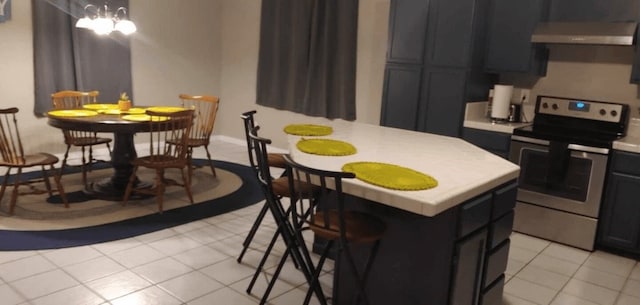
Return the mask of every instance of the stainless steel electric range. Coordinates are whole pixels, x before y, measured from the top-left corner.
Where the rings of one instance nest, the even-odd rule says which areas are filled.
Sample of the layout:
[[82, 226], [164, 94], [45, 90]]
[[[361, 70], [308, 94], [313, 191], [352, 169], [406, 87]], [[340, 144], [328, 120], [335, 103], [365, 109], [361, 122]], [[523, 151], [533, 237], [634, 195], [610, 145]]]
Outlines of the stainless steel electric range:
[[514, 224], [514, 231], [520, 232], [587, 250], [593, 250], [595, 241], [599, 214], [605, 183], [606, 172], [613, 141], [625, 135], [629, 114], [629, 108], [627, 104], [602, 102], [543, 96], [539, 96], [536, 101], [535, 116], [532, 125], [514, 130], [511, 140], [510, 160], [521, 167]]

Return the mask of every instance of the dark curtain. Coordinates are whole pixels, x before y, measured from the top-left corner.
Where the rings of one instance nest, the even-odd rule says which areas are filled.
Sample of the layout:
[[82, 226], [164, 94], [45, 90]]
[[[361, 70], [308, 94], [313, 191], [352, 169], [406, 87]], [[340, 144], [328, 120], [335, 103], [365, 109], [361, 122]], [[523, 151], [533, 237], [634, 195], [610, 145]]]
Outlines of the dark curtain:
[[356, 119], [355, 102], [355, 87], [357, 32], [358, 0], [262, 0], [260, 42], [257, 82], [257, 104], [283, 110], [288, 110], [307, 115], [323, 117], [331, 119], [338, 118], [352, 120]]
[[[99, 36], [89, 30], [75, 28], [75, 22], [84, 15], [85, 4], [104, 5], [105, 1], [53, 0], [32, 0], [34, 36], [35, 101], [35, 115], [41, 116], [51, 109], [50, 95], [54, 92], [64, 90], [78, 90], [82, 91], [99, 90], [99, 102], [117, 102], [120, 92], [126, 92], [132, 98], [131, 61], [129, 38], [121, 34], [114, 32], [107, 36]], [[109, 7], [113, 10], [122, 6], [128, 8], [129, 0], [110, 0]]]

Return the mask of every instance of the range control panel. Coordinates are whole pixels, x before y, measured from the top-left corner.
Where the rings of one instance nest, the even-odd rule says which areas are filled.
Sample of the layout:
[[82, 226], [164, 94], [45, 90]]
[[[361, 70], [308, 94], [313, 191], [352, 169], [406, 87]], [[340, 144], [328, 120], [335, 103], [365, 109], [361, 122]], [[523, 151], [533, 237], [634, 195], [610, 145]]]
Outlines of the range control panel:
[[622, 104], [611, 103], [591, 101], [550, 97], [540, 97], [536, 106], [536, 113], [548, 114], [553, 115], [578, 118], [617, 123], [622, 121], [622, 114], [623, 110], [626, 105]]

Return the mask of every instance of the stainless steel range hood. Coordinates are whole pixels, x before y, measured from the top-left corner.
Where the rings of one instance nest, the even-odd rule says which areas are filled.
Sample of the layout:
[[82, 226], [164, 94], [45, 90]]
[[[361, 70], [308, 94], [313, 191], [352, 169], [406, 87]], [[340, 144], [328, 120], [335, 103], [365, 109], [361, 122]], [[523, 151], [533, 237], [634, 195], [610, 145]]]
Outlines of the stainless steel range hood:
[[535, 29], [532, 35], [531, 41], [535, 43], [576, 44], [611, 45], [633, 45], [637, 24], [632, 22], [547, 22], [545, 23], [539, 23]]

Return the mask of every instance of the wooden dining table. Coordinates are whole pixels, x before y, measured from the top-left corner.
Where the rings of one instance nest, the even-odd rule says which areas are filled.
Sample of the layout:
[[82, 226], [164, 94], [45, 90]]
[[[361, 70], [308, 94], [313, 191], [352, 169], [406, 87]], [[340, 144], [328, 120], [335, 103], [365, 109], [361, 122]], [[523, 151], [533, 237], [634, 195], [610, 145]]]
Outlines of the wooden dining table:
[[[124, 119], [122, 114], [110, 114], [98, 113], [97, 115], [85, 116], [62, 116], [48, 115], [48, 124], [56, 128], [74, 130], [110, 133], [114, 134], [114, 143], [111, 155], [111, 164], [114, 170], [112, 175], [108, 178], [90, 183], [86, 187], [84, 192], [89, 195], [100, 199], [117, 201], [121, 200], [123, 196], [130, 177], [133, 171], [133, 167], [130, 162], [137, 157], [134, 141], [134, 135], [139, 132], [150, 132], [150, 125], [148, 121], [135, 121]], [[135, 188], [148, 188], [152, 184], [138, 179], [134, 185]]]

